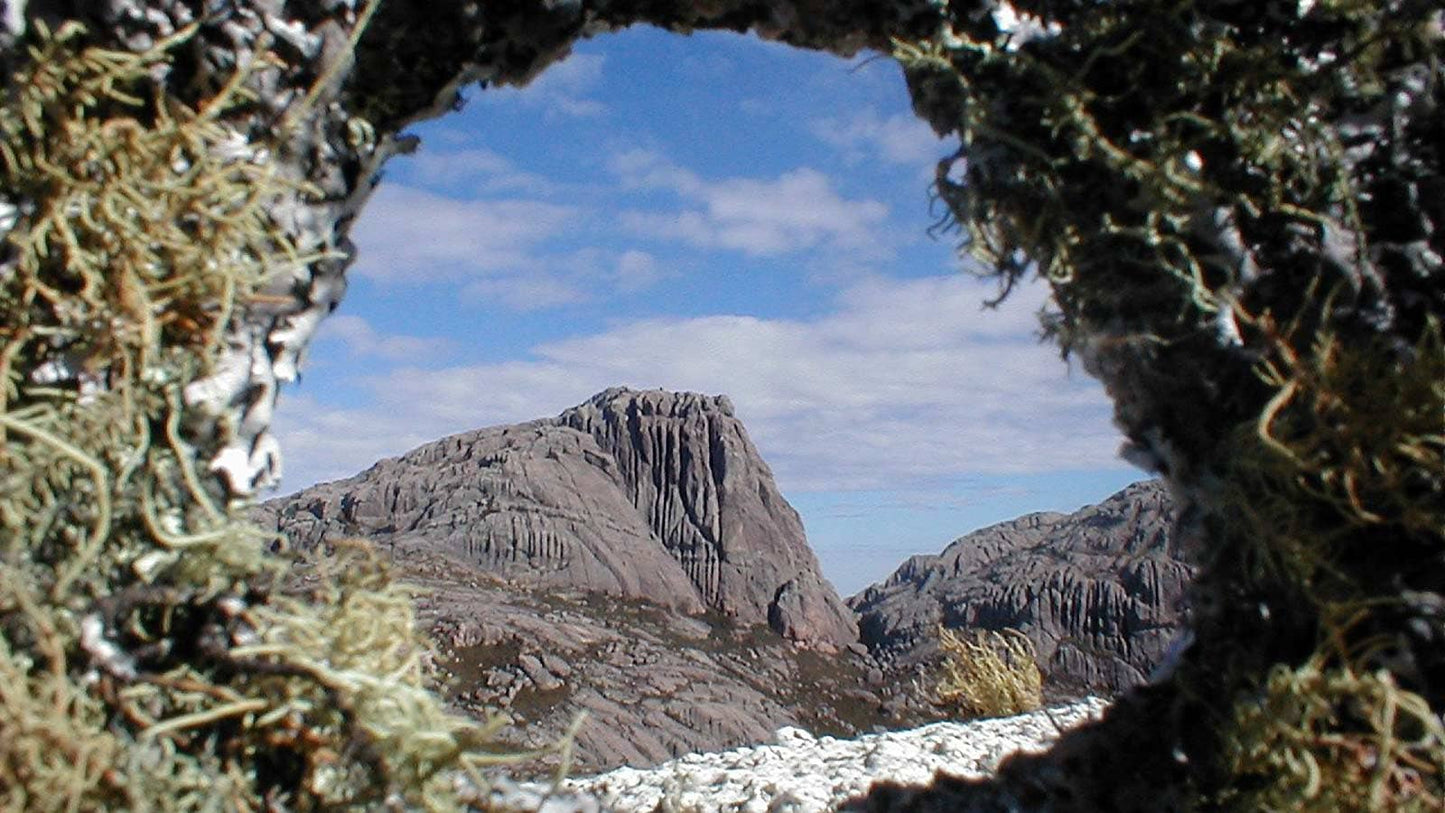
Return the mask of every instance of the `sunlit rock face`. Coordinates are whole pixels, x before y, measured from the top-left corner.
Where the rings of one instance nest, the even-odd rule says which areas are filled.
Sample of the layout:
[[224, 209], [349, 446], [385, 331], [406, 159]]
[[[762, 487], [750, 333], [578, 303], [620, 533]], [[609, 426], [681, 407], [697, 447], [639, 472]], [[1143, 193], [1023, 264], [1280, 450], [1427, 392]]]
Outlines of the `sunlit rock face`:
[[454, 435], [377, 464], [352, 478], [317, 486], [262, 506], [263, 522], [307, 546], [346, 536], [365, 536], [406, 557], [412, 551], [448, 554], [505, 578], [536, 585], [574, 588], [651, 601], [687, 612], [714, 610], [743, 624], [766, 624], [788, 639], [833, 649], [857, 640], [851, 613], [822, 576], [797, 514], [778, 491], [770, 472], [726, 398], [684, 393], [612, 389], [554, 418]]
[[778, 490], [770, 472], [726, 398], [658, 391], [640, 392], [613, 388], [562, 414], [557, 422], [589, 434], [613, 457], [634, 507], [643, 515], [664, 547], [682, 566], [706, 605], [749, 622], [766, 623], [788, 638], [846, 644], [858, 637], [852, 615], [821, 575], [817, 560], [807, 543], [800, 517]]
[[900, 668], [928, 662], [938, 656], [938, 626], [1022, 630], [1033, 640], [1050, 693], [1116, 692], [1143, 683], [1162, 661], [1183, 624], [1182, 603], [1193, 569], [1174, 554], [1172, 501], [1164, 484], [1153, 481], [1132, 485], [1107, 500], [1071, 514], [1047, 513], [1033, 514], [976, 531], [958, 539], [939, 554], [913, 557], [884, 581], [851, 598], [848, 603], [859, 613], [864, 642], [876, 653]]

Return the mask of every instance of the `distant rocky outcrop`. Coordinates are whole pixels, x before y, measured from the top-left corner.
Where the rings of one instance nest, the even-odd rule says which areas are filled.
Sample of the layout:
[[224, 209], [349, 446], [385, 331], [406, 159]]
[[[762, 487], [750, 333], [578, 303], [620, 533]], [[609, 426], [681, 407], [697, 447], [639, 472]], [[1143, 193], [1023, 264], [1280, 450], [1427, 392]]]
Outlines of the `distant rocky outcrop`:
[[441, 553], [518, 584], [581, 590], [657, 603], [688, 613], [715, 611], [739, 624], [765, 624], [789, 640], [831, 650], [857, 641], [854, 617], [821, 574], [797, 514], [778, 491], [771, 474], [725, 397], [613, 388], [554, 418], [457, 434], [378, 463], [354, 477], [309, 488], [260, 506], [259, 519], [304, 547], [342, 536], [364, 536], [403, 558], [420, 553]]
[[1049, 692], [1059, 695], [1117, 691], [1142, 682], [1163, 658], [1183, 619], [1181, 601], [1193, 571], [1177, 555], [1170, 495], [1160, 482], [1135, 483], [1101, 503], [1070, 514], [1036, 513], [978, 530], [953, 542], [941, 554], [912, 557], [884, 582], [868, 588], [848, 601], [858, 613], [863, 641], [884, 661], [903, 670], [938, 659], [937, 629], [941, 625], [951, 628], [1018, 628], [1033, 639]]
[[929, 702], [938, 626], [1022, 627], [1038, 643], [1054, 694], [1109, 689], [1137, 681], [1160, 654], [1177, 618], [1171, 608], [1189, 574], [1168, 555], [1168, 495], [1147, 483], [1074, 515], [1038, 514], [975, 532], [936, 556], [915, 557], [885, 581], [845, 604], [823, 578], [796, 513], [785, 501], [726, 397], [617, 388], [551, 418], [457, 434], [379, 462], [362, 473], [265, 503], [257, 518], [303, 548], [346, 537], [366, 537], [393, 559], [403, 578], [420, 586], [418, 614], [436, 642], [451, 704], [481, 717], [502, 710], [515, 721], [501, 732], [512, 748], [532, 748], [552, 742], [584, 711], [588, 719], [576, 733], [574, 768], [584, 771], [650, 765], [693, 751], [711, 751], [763, 741], [782, 725], [847, 736], [934, 720], [941, 712]]

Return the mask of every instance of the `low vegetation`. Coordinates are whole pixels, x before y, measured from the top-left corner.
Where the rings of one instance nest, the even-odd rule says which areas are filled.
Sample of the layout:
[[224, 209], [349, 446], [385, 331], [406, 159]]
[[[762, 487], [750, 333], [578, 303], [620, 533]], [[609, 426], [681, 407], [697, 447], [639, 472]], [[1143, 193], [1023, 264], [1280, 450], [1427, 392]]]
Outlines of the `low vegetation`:
[[1115, 3], [1018, 3], [1019, 17], [954, 11], [931, 39], [896, 43], [920, 115], [962, 143], [939, 167], [935, 187], [947, 227], [1007, 291], [1037, 274], [1049, 280], [1057, 311], [1046, 318], [1054, 340], [1108, 386], [1132, 461], [1165, 475], [1185, 506], [1180, 529], [1202, 571], [1191, 593], [1193, 642], [1169, 678], [1108, 719], [1088, 758], [1116, 786], [1129, 783], [1113, 760], [1126, 744], [1160, 776], [1115, 793], [1159, 805], [1233, 809], [1438, 809], [1445, 792], [1445, 747], [1436, 734], [1445, 699], [1440, 551], [1445, 547], [1445, 364], [1441, 210], [1441, 129], [1445, 124], [1445, 40], [1439, 3], [1412, 0], [1228, 3], [1129, 1]]
[[[1133, 460], [1164, 474], [1187, 501], [1187, 529], [1201, 540], [1191, 645], [1170, 678], [1087, 733], [1100, 806], [1129, 794], [1153, 807], [1224, 809], [1438, 809], [1445, 794], [1445, 653], [1445, 475], [1445, 302], [1442, 292], [1445, 40], [1438, 0], [1318, 0], [1314, 2], [1034, 2], [991, 15], [982, 3], [939, 3], [939, 31], [894, 43], [919, 114], [962, 146], [939, 166], [935, 190], [963, 244], [1009, 288], [1038, 272], [1049, 281], [1057, 307], [1049, 333], [1109, 387]], [[483, 762], [485, 727], [447, 716], [427, 683], [406, 600], [364, 554], [294, 595], [283, 588], [288, 561], [221, 499], [212, 473], [199, 470], [237, 417], [202, 414], [191, 388], [215, 375], [234, 315], [263, 304], [275, 272], [320, 259], [273, 211], [311, 191], [288, 173], [303, 161], [255, 119], [247, 71], [285, 60], [262, 40], [229, 80], [172, 98], [171, 66], [196, 60], [197, 23], [138, 52], [105, 49], [75, 24], [30, 31], [0, 108], [0, 771], [0, 807], [11, 809], [279, 809], [461, 806], [457, 771]], [[1009, 713], [1037, 672], [1017, 638], [955, 640], [957, 669], [939, 693], [982, 713]], [[697, 21], [670, 4], [460, 4], [509, 17], [464, 53], [539, 54], [571, 8], [645, 8], [655, 22]], [[742, 4], [713, 21], [741, 29], [770, 4]], [[1034, 772], [1030, 782], [1077, 782], [1089, 768]], [[546, 24], [542, 45], [521, 36], [531, 7]]]
[[141, 54], [97, 48], [73, 22], [50, 31], [37, 26], [28, 66], [16, 73], [0, 111], [0, 187], [24, 203], [8, 207], [0, 293], [0, 810], [458, 808], [486, 794], [478, 769], [501, 758], [488, 748], [493, 727], [450, 713], [432, 690], [429, 645], [415, 626], [412, 597], [363, 542], [307, 557], [294, 555], [243, 518], [242, 504], [221, 501], [213, 476], [196, 465], [216, 446], [191, 389], [215, 374], [231, 314], [255, 302], [271, 275], [317, 258], [275, 221], [278, 201], [312, 192], [286, 177], [274, 160], [282, 145], [234, 130], [233, 117], [253, 101], [244, 67], [197, 105], [168, 97], [157, 82], [198, 29], [192, 25]]
[[934, 694], [936, 704], [961, 718], [1008, 716], [1038, 709], [1042, 704], [1042, 675], [1037, 665], [1035, 649], [1031, 641], [1019, 630], [988, 631], [982, 630], [967, 634], [940, 627], [939, 638], [944, 656]]

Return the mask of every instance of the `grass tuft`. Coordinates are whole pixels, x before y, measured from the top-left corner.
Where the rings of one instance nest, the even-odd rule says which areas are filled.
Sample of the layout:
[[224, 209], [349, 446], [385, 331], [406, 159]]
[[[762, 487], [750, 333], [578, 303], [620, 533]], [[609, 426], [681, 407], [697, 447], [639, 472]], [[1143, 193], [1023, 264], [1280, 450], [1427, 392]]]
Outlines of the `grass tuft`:
[[960, 718], [1009, 716], [1039, 709], [1042, 704], [1042, 675], [1037, 665], [1035, 648], [1030, 640], [1019, 630], [979, 631], [967, 636], [945, 628], [939, 628], [940, 643], [944, 656], [933, 702]]

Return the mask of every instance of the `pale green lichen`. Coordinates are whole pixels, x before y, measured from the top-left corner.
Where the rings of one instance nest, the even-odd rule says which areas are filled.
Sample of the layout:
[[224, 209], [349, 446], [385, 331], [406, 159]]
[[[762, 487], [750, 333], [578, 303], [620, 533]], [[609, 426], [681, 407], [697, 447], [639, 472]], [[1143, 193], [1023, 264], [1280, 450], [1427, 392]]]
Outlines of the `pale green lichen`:
[[[1438, 291], [1442, 245], [1433, 192], [1440, 184], [1442, 50], [1439, 5], [1417, 2], [1213, 3], [1126, 0], [1107, 4], [1017, 2], [1012, 7], [1036, 18], [1036, 31], [1023, 42], [988, 14], [956, 10], [930, 40], [894, 43], [922, 117], [963, 144], [938, 166], [935, 191], [945, 210], [939, 226], [962, 231], [962, 246], [1008, 289], [1035, 271], [1049, 282], [1058, 308], [1047, 327], [1066, 352], [1079, 352], [1108, 385], [1143, 461], [1167, 474], [1189, 501], [1204, 570], [1195, 592], [1195, 644], [1168, 685], [1176, 716], [1218, 724], [1156, 735], [1185, 758], [1203, 806], [1251, 807], [1431, 805], [1445, 794], [1445, 746], [1434, 736], [1370, 753], [1371, 771], [1397, 778], [1412, 770], [1419, 781], [1317, 789], [1294, 769], [1306, 761], [1327, 785], [1356, 781], [1357, 754], [1331, 746], [1304, 756], [1276, 745], [1337, 737], [1407, 738], [1389, 718], [1405, 729], [1445, 709], [1434, 635], [1445, 534], [1445, 362]], [[1347, 608], [1363, 615], [1347, 626], [1332, 622]], [[1389, 636], [1390, 654], [1365, 644]]]
[[1248, 695], [1237, 705], [1225, 756], [1237, 778], [1219, 801], [1235, 809], [1323, 811], [1364, 810], [1421, 811], [1445, 808], [1445, 725], [1423, 697], [1402, 689], [1388, 669], [1360, 669], [1326, 647], [1302, 666], [1275, 665], [1258, 691]]
[[157, 81], [194, 26], [139, 54], [90, 47], [84, 29], [69, 23], [52, 32], [37, 25], [29, 60], [15, 75], [0, 113], [0, 186], [21, 212], [3, 242], [7, 269], [0, 284], [0, 654], [0, 808], [195, 810], [399, 805], [427, 809], [456, 809], [486, 792], [478, 769], [511, 758], [487, 746], [494, 727], [450, 714], [430, 688], [429, 647], [416, 628], [411, 598], [363, 544], [305, 557], [269, 550], [272, 541], [221, 499], [222, 487], [196, 463], [219, 438], [202, 431], [212, 418], [186, 406], [185, 385], [213, 372], [228, 326], [273, 275], [321, 258], [295, 242], [269, 213], [276, 201], [310, 192], [277, 169], [285, 132], [251, 132], [245, 126], [249, 73], [270, 59], [263, 47], [224, 85], [195, 105], [170, 97]]

